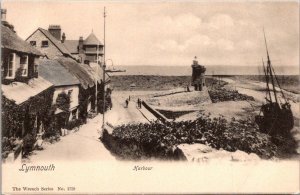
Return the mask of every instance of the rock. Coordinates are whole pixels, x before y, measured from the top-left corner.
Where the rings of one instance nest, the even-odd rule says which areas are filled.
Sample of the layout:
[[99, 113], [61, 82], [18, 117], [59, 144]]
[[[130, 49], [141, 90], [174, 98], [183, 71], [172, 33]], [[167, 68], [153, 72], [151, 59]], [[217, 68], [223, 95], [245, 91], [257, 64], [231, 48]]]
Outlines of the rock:
[[234, 161], [248, 161], [259, 160], [260, 158], [255, 154], [254, 153], [248, 154], [245, 152], [238, 150], [234, 152], [233, 152], [231, 156], [231, 160]]
[[214, 159], [217, 163], [219, 160], [234, 161], [242, 161], [240, 162], [246, 161], [250, 161], [259, 160], [260, 158], [255, 154], [254, 153], [248, 154], [247, 153], [242, 151], [230, 152], [222, 149], [220, 150], [215, 149], [203, 144], [182, 144], [177, 147], [182, 151], [182, 152], [186, 159], [191, 162], [199, 162], [199, 163], [203, 162], [214, 161]]

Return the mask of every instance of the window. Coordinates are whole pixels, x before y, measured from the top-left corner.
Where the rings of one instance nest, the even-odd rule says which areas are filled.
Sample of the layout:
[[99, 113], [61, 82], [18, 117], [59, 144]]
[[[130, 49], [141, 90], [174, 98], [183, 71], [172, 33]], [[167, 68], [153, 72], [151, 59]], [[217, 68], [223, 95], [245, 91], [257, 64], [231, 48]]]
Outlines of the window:
[[4, 67], [2, 62], [1, 67], [1, 76], [3, 79], [4, 75]]
[[15, 76], [14, 68], [15, 66], [15, 61], [16, 55], [15, 53], [11, 53], [9, 56], [8, 65], [8, 70], [6, 78], [14, 78]]
[[35, 58], [33, 59], [34, 63], [34, 67], [32, 68], [34, 68], [33, 72], [37, 74], [38, 72], [38, 64], [40, 63], [39, 58]]
[[30, 43], [32, 46], [36, 46], [36, 41], [30, 41]]
[[72, 111], [72, 120], [76, 120], [77, 118], [77, 109], [76, 109]]
[[26, 55], [24, 55], [20, 57], [20, 62], [21, 76], [27, 76], [28, 74], [28, 56]]
[[48, 41], [42, 41], [42, 47], [48, 47]]

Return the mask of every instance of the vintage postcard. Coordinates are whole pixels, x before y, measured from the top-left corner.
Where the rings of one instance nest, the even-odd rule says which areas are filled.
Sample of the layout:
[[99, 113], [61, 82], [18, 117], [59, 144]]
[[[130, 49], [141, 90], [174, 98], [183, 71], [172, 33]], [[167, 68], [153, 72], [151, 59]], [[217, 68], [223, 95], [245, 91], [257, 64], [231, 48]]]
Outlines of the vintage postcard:
[[300, 175], [299, 72], [299, 1], [134, 1], [53, 1], [39, 1], [3, 0], [1, 6], [1, 194], [134, 194], [249, 193], [300, 193]]

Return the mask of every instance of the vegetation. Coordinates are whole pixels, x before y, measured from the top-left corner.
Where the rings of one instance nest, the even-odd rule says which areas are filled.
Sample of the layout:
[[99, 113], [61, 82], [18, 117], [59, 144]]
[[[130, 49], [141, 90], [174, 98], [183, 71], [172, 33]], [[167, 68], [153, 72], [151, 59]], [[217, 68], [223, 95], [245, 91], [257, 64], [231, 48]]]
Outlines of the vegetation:
[[254, 99], [252, 96], [244, 95], [246, 94], [241, 94], [236, 90], [229, 90], [223, 87], [216, 86], [208, 90], [211, 100], [213, 103], [227, 101], [238, 101], [243, 100], [250, 101], [254, 101]]
[[[191, 81], [191, 76], [168, 76], [146, 75], [120, 75], [118, 76], [111, 76], [111, 85], [114, 90], [120, 90], [120, 91], [124, 90], [128, 91], [129, 90], [134, 90], [139, 91], [137, 90], [148, 91], [159, 91], [168, 90], [176, 88], [186, 88], [188, 84], [189, 86]], [[208, 77], [206, 79], [206, 84], [209, 86], [215, 79]], [[136, 87], [132, 88], [131, 89], [130, 85], [135, 83]]]
[[[167, 122], [164, 124], [158, 122], [147, 124], [135, 124], [123, 125], [115, 128], [112, 134], [113, 137], [121, 142], [130, 143], [134, 143], [145, 150], [149, 156], [154, 155], [163, 148], [173, 148], [173, 147], [183, 143], [198, 143], [205, 144], [217, 149], [223, 148], [225, 150], [234, 152], [232, 151], [240, 150], [249, 153], [255, 153], [261, 157], [267, 159], [278, 155], [279, 149], [277, 148], [283, 148], [286, 142], [280, 141], [275, 142], [273, 138], [266, 134], [260, 133], [257, 126], [251, 119], [241, 120], [237, 120], [233, 117], [231, 121], [228, 121], [222, 117], [216, 118], [212, 118], [208, 115], [202, 114], [199, 118], [194, 121], [172, 122]], [[288, 152], [292, 153], [294, 151], [291, 147]]]

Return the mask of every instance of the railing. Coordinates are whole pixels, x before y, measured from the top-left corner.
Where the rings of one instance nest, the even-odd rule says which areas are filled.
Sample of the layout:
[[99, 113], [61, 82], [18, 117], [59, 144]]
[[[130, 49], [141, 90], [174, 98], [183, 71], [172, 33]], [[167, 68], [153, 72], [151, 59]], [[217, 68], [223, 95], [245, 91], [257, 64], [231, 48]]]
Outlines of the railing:
[[142, 105], [150, 112], [158, 119], [164, 123], [168, 121], [170, 120], [168, 119], [160, 113], [148, 105], [146, 102], [142, 101]]

